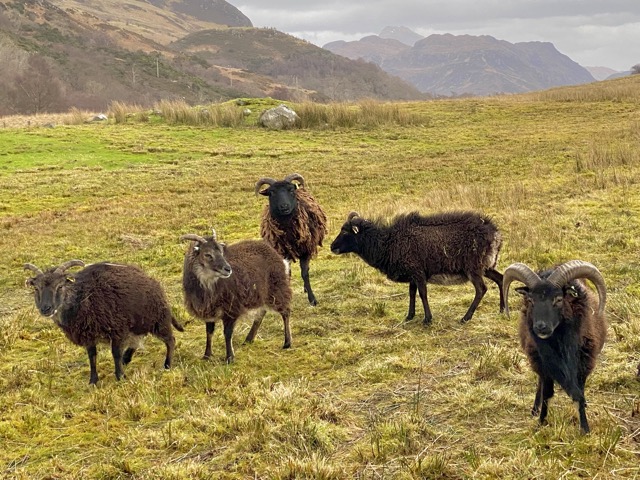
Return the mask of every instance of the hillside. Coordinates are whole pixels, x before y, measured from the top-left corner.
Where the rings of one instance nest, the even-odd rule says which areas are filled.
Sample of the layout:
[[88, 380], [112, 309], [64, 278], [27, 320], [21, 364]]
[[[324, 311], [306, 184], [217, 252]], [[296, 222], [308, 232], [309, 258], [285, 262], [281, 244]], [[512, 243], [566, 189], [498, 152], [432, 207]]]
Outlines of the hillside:
[[[250, 20], [234, 7], [222, 0], [142, 1], [95, 0], [90, 2], [34, 0], [21, 1], [3, 0], [0, 4], [0, 103], [0, 115], [65, 110], [72, 106], [85, 109], [104, 110], [111, 101], [135, 102], [148, 105], [160, 99], [184, 99], [192, 103], [202, 103], [246, 96], [272, 96], [283, 99], [350, 100], [365, 97], [384, 99], [416, 99], [424, 96], [414, 88], [374, 66], [344, 59], [287, 35], [271, 30], [252, 29]], [[270, 55], [281, 59], [277, 64], [265, 65]], [[266, 49], [259, 46], [263, 40], [270, 45]], [[257, 43], [245, 41], [253, 37]]]
[[412, 47], [405, 46], [393, 38], [367, 37], [355, 42], [333, 42], [324, 46], [330, 51], [353, 59], [360, 58], [376, 63], [386, 71], [409, 82], [421, 91], [436, 95], [487, 95], [499, 93], [519, 93], [558, 86], [580, 84], [595, 81], [589, 72], [566, 56], [557, 51], [551, 43], [541, 42], [527, 42], [514, 44], [487, 36], [453, 35], [432, 35], [416, 42]]
[[[581, 479], [638, 480], [640, 451], [640, 383], [636, 374], [640, 356], [640, 121], [640, 74], [622, 79], [519, 95], [417, 102], [350, 105], [305, 105], [331, 114], [315, 127], [274, 132], [256, 127], [254, 122], [221, 128], [169, 124], [166, 116], [147, 115], [103, 123], [0, 129], [0, 295], [0, 477], [8, 479], [265, 480]], [[541, 426], [530, 414], [538, 384], [518, 341], [518, 313], [523, 298], [512, 287], [509, 297], [511, 317], [499, 313], [499, 291], [492, 281], [471, 322], [459, 323], [474, 297], [473, 285], [429, 285], [427, 294], [434, 321], [426, 328], [419, 319], [404, 321], [409, 302], [409, 286], [391, 281], [354, 255], [333, 255], [329, 247], [352, 209], [366, 218], [388, 219], [400, 211], [482, 210], [499, 226], [503, 240], [496, 269], [502, 272], [515, 261], [540, 269], [572, 259], [589, 260], [603, 273], [607, 288], [608, 339], [585, 386], [590, 435], [580, 435], [576, 405], [558, 386], [549, 404], [548, 424]], [[281, 317], [269, 311], [253, 344], [242, 344], [253, 322], [248, 315], [234, 327], [235, 363], [226, 365], [221, 324], [214, 330], [211, 359], [203, 360], [206, 327], [184, 309], [181, 279], [187, 232], [205, 236], [212, 227], [226, 244], [260, 237], [260, 216], [267, 199], [254, 194], [255, 181], [264, 176], [281, 178], [296, 171], [327, 213], [329, 231], [309, 274], [319, 305], [309, 307], [297, 264], [292, 265], [291, 349], [284, 349]], [[136, 264], [159, 281], [185, 332], [175, 332], [177, 343], [172, 369], [164, 370], [165, 344], [150, 336], [125, 369], [126, 378], [116, 382], [109, 344], [98, 344], [98, 384], [90, 387], [87, 351], [71, 343], [52, 320], [38, 313], [24, 263], [48, 268], [73, 258]], [[358, 109], [373, 111], [368, 124], [341, 125], [347, 109], [358, 120]], [[384, 113], [395, 111], [416, 122], [385, 121]], [[255, 115], [275, 102], [249, 99]]]

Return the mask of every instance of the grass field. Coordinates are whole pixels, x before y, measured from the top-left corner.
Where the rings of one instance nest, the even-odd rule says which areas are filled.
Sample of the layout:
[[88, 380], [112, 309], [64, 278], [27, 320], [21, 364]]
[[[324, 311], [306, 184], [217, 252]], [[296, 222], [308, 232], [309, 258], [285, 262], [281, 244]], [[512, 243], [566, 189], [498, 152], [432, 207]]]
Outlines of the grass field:
[[[640, 75], [610, 85], [613, 93], [590, 95], [595, 87], [558, 90], [552, 94], [400, 104], [393, 107], [413, 116], [410, 124], [266, 131], [250, 124], [229, 128], [170, 125], [157, 121], [13, 128], [0, 128], [0, 478], [314, 479], [529, 478], [640, 478], [640, 383], [635, 376], [640, 355]], [[408, 303], [407, 285], [393, 283], [355, 257], [332, 255], [328, 248], [350, 210], [382, 217], [416, 209], [425, 213], [454, 209], [478, 209], [492, 216], [504, 234], [499, 270], [518, 260], [537, 268], [576, 258], [592, 262], [601, 269], [608, 286], [609, 339], [586, 388], [591, 435], [580, 435], [575, 405], [559, 390], [551, 403], [548, 426], [540, 428], [529, 413], [537, 384], [517, 341], [517, 313], [509, 319], [498, 313], [498, 293], [493, 282], [473, 319], [466, 326], [458, 323], [473, 298], [473, 286], [429, 287], [434, 323], [426, 329], [419, 320], [403, 323]], [[185, 233], [206, 234], [212, 226], [226, 243], [259, 236], [259, 216], [266, 199], [253, 195], [254, 181], [263, 176], [281, 177], [292, 172], [301, 173], [329, 216], [329, 236], [311, 267], [311, 281], [320, 305], [312, 309], [307, 303], [297, 265], [293, 268], [292, 350], [282, 350], [282, 321], [269, 313], [254, 344], [240, 345], [251, 323], [242, 319], [236, 327], [236, 364], [225, 366], [223, 334], [216, 330], [213, 360], [202, 361], [206, 328], [184, 311], [180, 283]], [[127, 379], [117, 383], [108, 346], [99, 346], [97, 387], [88, 386], [89, 368], [85, 350], [70, 343], [51, 321], [37, 315], [22, 266], [27, 261], [46, 268], [76, 257], [88, 262], [106, 260], [138, 264], [161, 281], [186, 332], [177, 334], [177, 350], [172, 371], [163, 371], [164, 344], [151, 337], [126, 370]], [[511, 311], [518, 312], [519, 296], [511, 293]]]

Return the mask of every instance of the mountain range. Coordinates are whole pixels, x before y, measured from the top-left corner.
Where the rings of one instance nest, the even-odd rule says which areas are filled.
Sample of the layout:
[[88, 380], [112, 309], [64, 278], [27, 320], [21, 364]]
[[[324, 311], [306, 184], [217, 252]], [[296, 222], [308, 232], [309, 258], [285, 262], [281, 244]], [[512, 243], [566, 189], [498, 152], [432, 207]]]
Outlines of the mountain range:
[[357, 41], [348, 42], [338, 41], [325, 44], [324, 48], [351, 59], [361, 59], [375, 63], [386, 71], [407, 81], [423, 92], [435, 95], [488, 95], [500, 93], [519, 93], [559, 86], [587, 83], [595, 80], [589, 71], [558, 51], [550, 42], [534, 42], [512, 43], [487, 36], [436, 34], [424, 38], [404, 27], [387, 27], [378, 35], [367, 36]]

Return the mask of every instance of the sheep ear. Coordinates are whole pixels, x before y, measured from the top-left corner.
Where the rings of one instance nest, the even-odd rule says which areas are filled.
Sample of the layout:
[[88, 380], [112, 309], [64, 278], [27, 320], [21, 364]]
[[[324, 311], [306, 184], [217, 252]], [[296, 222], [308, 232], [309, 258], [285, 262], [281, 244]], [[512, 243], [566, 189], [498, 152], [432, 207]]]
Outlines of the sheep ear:
[[197, 245], [194, 245], [193, 249], [195, 252], [199, 252], [200, 248], [199, 244], [195, 244]]
[[25, 287], [32, 288], [35, 286], [35, 278], [27, 278], [25, 281]]
[[518, 287], [514, 289], [516, 292], [524, 296], [528, 296], [529, 294], [529, 288], [527, 287]]
[[353, 225], [352, 228], [352, 230], [354, 234], [358, 234], [359, 232], [359, 227], [355, 225]]
[[260, 191], [259, 192], [260, 195], [269, 196], [269, 188], [266, 188]]
[[579, 296], [578, 292], [577, 291], [573, 285], [571, 285], [565, 290], [565, 294], [567, 294], [575, 298]]
[[70, 283], [75, 283], [76, 280], [74, 276], [70, 275], [67, 275], [66, 277], [66, 281]]

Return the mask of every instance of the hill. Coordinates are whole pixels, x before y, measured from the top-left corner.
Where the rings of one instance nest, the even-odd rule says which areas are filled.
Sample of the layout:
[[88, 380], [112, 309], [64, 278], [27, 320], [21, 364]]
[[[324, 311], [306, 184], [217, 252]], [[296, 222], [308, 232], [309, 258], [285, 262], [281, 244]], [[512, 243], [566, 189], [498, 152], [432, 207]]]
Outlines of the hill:
[[409, 82], [421, 91], [436, 95], [487, 95], [499, 93], [519, 93], [558, 86], [580, 84], [595, 81], [590, 73], [568, 57], [558, 52], [550, 42], [527, 42], [514, 44], [487, 36], [453, 35], [431, 35], [418, 41], [412, 46], [406, 46], [395, 39], [370, 36], [354, 42], [333, 42], [323, 47], [351, 59], [360, 58], [374, 62], [386, 71]]
[[[234, 7], [223, 0], [139, 1], [94, 0], [90, 2], [34, 0], [21, 1], [3, 0], [0, 4], [0, 104], [0, 114], [67, 110], [71, 105], [83, 109], [104, 110], [111, 101], [137, 102], [148, 105], [160, 99], [184, 99], [192, 103], [202, 103], [246, 96], [273, 96], [279, 98], [352, 100], [363, 97], [413, 99], [424, 97], [416, 88], [372, 65], [345, 59], [284, 34], [267, 29], [252, 29], [250, 20]], [[278, 64], [266, 65], [270, 54], [279, 59]], [[259, 45], [264, 41], [268, 48]]]

